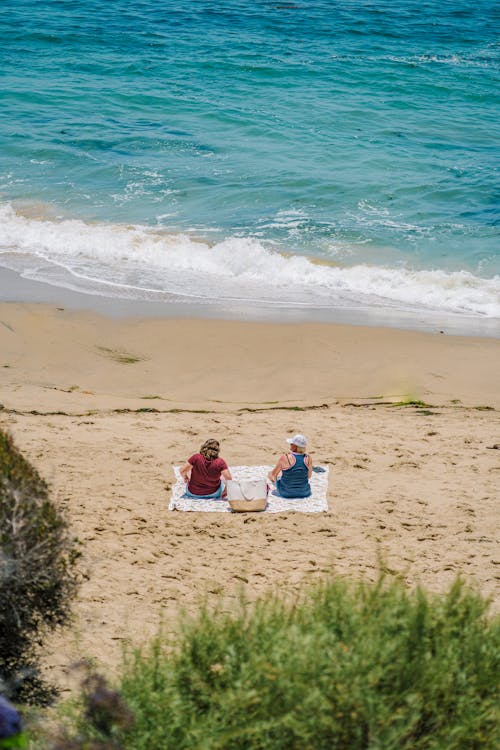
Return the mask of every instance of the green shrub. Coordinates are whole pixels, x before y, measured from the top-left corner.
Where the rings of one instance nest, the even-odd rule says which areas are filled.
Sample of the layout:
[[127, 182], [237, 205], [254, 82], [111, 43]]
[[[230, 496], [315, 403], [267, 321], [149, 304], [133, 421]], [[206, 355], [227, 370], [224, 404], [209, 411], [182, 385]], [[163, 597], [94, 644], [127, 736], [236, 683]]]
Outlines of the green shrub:
[[500, 671], [500, 620], [486, 617], [487, 603], [457, 580], [445, 597], [426, 595], [422, 590], [408, 591], [400, 582], [380, 579], [376, 585], [350, 584], [342, 580], [329, 580], [292, 603], [272, 596], [254, 605], [244, 605], [232, 616], [204, 608], [195, 620], [185, 622], [177, 646], [158, 639], [145, 651], [136, 653], [127, 661], [119, 690], [136, 719], [134, 725], [116, 734], [116, 746], [128, 750], [318, 750], [483, 750], [499, 746], [498, 683]]
[[69, 537], [65, 519], [49, 497], [47, 485], [16, 448], [8, 435], [0, 430], [0, 676], [12, 688], [18, 700], [43, 700], [47, 698], [47, 689], [37, 675], [37, 649], [46, 630], [65, 623], [69, 616], [69, 606], [77, 582], [76, 561], [78, 554], [76, 542]]

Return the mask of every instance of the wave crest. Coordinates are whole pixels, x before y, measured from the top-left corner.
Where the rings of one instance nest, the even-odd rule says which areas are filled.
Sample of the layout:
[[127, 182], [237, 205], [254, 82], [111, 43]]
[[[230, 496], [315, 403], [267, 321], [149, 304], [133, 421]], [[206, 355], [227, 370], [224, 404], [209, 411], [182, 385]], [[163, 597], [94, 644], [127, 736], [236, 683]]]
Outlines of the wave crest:
[[[232, 237], [212, 245], [184, 234], [166, 234], [148, 226], [86, 223], [80, 220], [52, 220], [29, 217], [18, 214], [10, 204], [0, 205], [0, 262], [21, 271], [25, 276], [108, 296], [134, 296], [138, 298], [159, 294], [171, 294], [207, 300], [244, 300], [249, 302], [314, 307], [383, 307], [405, 309], [423, 308], [500, 318], [500, 276], [488, 279], [476, 276], [467, 271], [418, 270], [361, 264], [349, 267], [326, 265], [303, 256], [285, 255], [267, 247], [255, 239]], [[50, 268], [59, 269], [56, 283]]]

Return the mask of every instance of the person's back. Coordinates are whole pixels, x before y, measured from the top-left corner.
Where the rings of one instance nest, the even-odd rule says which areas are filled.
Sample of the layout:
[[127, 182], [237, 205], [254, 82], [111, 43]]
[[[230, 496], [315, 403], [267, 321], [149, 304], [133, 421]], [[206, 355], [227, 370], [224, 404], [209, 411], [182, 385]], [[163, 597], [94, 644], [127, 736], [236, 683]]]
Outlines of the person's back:
[[270, 480], [276, 483], [276, 491], [273, 493], [285, 498], [303, 498], [310, 497], [312, 493], [309, 481], [312, 473], [313, 466], [311, 456], [305, 452], [307, 443], [306, 439], [302, 434], [297, 434], [292, 438], [286, 439], [290, 446], [290, 452], [282, 455], [274, 468], [268, 475]]
[[180, 470], [181, 477], [186, 481], [185, 496], [203, 499], [217, 499], [225, 496], [225, 480], [233, 479], [224, 459], [219, 456], [220, 445], [218, 441], [213, 439], [207, 439], [201, 447], [199, 452], [192, 455]]
[[218, 457], [211, 459], [206, 458], [203, 454], [198, 453], [191, 456], [188, 461], [192, 468], [188, 484], [188, 488], [190, 492], [196, 495], [208, 495], [215, 492], [219, 488], [221, 473], [228, 468], [226, 463], [222, 458]]
[[309, 468], [306, 461], [309, 458], [307, 454], [303, 454], [293, 452], [286, 454], [286, 458], [289, 463], [289, 468], [282, 468], [282, 472], [276, 483], [277, 489], [280, 496], [289, 498], [298, 497], [309, 497], [311, 494], [311, 488], [308, 480]]

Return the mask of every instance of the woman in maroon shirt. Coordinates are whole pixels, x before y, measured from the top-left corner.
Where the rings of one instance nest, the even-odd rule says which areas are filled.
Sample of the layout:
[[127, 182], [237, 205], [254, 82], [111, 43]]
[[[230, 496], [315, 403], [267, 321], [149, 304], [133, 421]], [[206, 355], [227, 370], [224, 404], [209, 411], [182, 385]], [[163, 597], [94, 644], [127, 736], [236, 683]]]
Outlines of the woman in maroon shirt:
[[200, 452], [192, 455], [182, 467], [180, 471], [182, 477], [187, 483], [185, 496], [201, 499], [217, 499], [225, 497], [225, 485], [222, 479], [231, 480], [232, 476], [224, 459], [219, 457], [220, 445], [217, 440], [209, 439], [200, 447]]

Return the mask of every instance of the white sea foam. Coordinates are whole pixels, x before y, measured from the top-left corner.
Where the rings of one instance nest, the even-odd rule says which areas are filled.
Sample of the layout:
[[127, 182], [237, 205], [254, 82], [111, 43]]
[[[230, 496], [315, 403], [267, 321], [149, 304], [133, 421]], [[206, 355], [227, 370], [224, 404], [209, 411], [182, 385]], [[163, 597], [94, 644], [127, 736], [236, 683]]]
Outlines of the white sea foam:
[[[498, 53], [496, 48], [490, 49], [486, 48], [480, 57], [475, 58], [453, 53], [447, 55], [433, 54], [401, 55], [384, 54], [380, 55], [368, 55], [364, 56], [363, 61], [375, 64], [382, 62], [396, 63], [415, 66], [423, 65], [436, 64], [447, 65], [461, 67], [488, 68], [496, 68], [498, 65]], [[330, 58], [344, 62], [354, 61], [358, 58], [350, 54], [333, 54]]]
[[465, 270], [449, 273], [442, 270], [414, 270], [361, 264], [349, 267], [339, 267], [314, 263], [305, 257], [278, 253], [254, 239], [233, 237], [213, 245], [195, 239], [185, 234], [165, 234], [154, 228], [136, 225], [92, 224], [77, 220], [43, 220], [18, 214], [9, 203], [0, 206], [0, 264], [19, 270], [27, 277], [43, 279], [96, 294], [143, 297], [168, 294], [210, 300], [245, 300], [250, 302], [315, 307], [389, 307], [408, 310], [423, 308], [500, 318], [500, 277], [480, 278]]

